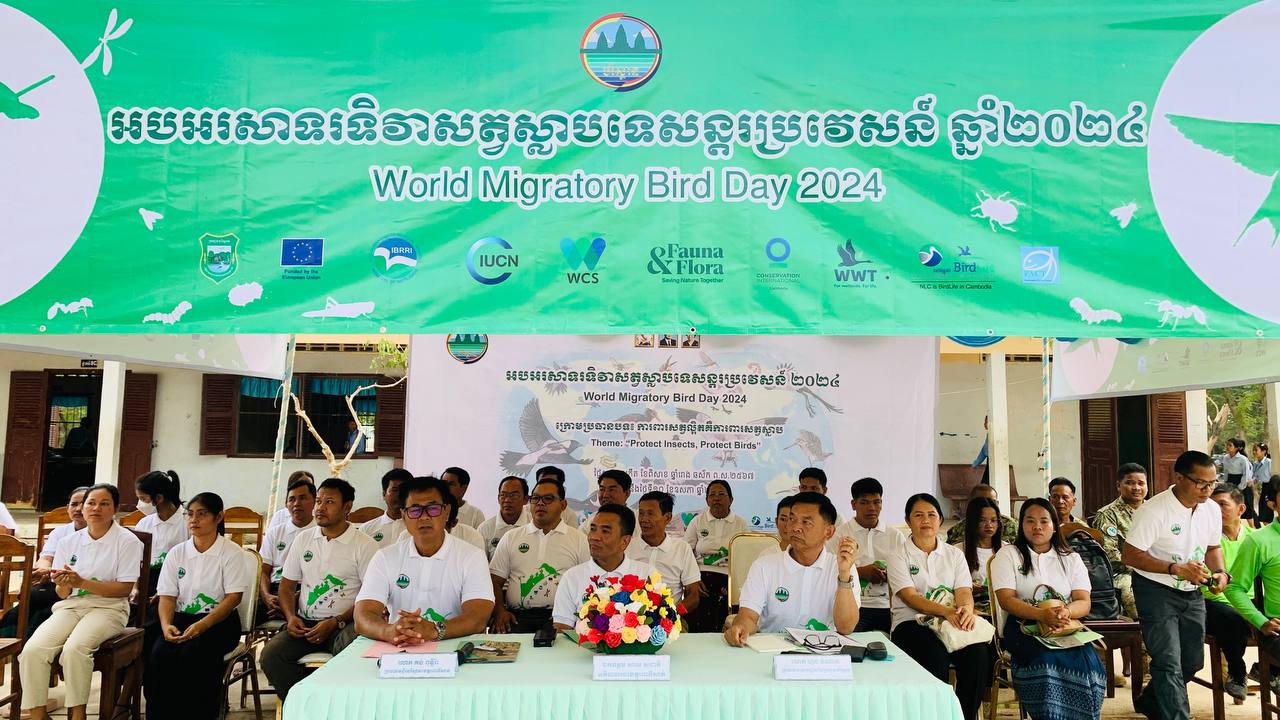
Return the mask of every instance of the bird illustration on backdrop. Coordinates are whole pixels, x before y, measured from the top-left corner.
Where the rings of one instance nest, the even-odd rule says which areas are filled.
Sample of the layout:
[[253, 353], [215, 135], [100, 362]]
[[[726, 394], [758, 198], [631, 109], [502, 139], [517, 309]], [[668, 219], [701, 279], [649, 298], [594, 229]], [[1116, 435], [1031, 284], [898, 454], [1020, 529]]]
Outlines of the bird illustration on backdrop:
[[1189, 141], [1211, 152], [1226, 157], [1245, 169], [1271, 179], [1270, 190], [1253, 215], [1234, 238], [1233, 247], [1257, 224], [1267, 220], [1271, 227], [1271, 246], [1280, 240], [1280, 188], [1276, 188], [1276, 179], [1280, 171], [1280, 124], [1268, 123], [1226, 121], [1171, 114], [1165, 114], [1171, 125]]

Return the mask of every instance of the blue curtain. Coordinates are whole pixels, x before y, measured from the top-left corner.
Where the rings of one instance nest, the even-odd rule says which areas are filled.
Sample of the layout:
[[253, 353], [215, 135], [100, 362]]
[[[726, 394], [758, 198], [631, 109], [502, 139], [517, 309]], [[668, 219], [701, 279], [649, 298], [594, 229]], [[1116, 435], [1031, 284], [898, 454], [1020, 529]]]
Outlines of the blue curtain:
[[88, 408], [89, 396], [78, 396], [58, 395], [52, 396], [51, 405], [66, 408]]
[[[308, 382], [308, 392], [313, 393], [340, 396], [346, 396], [361, 387], [373, 384], [377, 379], [370, 377], [311, 377]], [[362, 414], [375, 413], [377, 388], [371, 388], [361, 393], [354, 401], [353, 404], [357, 412]]]
[[[270, 399], [279, 398], [282, 382], [277, 380], [251, 377], [242, 377], [240, 392], [242, 397], [265, 398]], [[299, 379], [293, 378], [291, 385], [292, 390], [296, 393], [299, 387]]]

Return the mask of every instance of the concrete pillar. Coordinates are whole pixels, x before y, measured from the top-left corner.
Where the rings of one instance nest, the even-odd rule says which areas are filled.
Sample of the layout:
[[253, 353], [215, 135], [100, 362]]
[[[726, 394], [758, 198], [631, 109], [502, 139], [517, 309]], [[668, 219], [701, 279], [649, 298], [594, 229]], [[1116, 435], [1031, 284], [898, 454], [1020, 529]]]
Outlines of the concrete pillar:
[[124, 362], [107, 360], [103, 362], [102, 377], [102, 384], [97, 453], [95, 467], [95, 483], [117, 485], [121, 445], [121, 428], [124, 400], [126, 367]]
[[1006, 359], [1004, 352], [993, 352], [988, 355], [986, 384], [988, 416], [988, 459], [989, 483], [996, 491], [1000, 499], [1000, 503], [1006, 514], [1012, 514], [1011, 493], [1009, 479], [1009, 445]]
[[1199, 450], [1208, 453], [1212, 453], [1208, 439], [1208, 404], [1207, 391], [1203, 389], [1186, 391], [1185, 395], [1187, 438], [1187, 448]]

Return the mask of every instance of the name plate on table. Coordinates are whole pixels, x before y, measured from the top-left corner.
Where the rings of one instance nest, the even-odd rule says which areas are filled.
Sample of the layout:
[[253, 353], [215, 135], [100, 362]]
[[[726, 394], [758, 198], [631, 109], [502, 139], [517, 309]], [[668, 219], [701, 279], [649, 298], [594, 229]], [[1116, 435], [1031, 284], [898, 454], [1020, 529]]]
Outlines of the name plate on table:
[[456, 651], [446, 653], [390, 653], [382, 655], [379, 661], [379, 677], [383, 679], [412, 678], [452, 678], [456, 676], [458, 668], [458, 657]]
[[852, 664], [846, 655], [838, 655], [781, 654], [774, 656], [774, 679], [779, 681], [800, 680], [852, 680]]
[[662, 655], [594, 655], [593, 660], [593, 680], [602, 681], [670, 681], [670, 656]]

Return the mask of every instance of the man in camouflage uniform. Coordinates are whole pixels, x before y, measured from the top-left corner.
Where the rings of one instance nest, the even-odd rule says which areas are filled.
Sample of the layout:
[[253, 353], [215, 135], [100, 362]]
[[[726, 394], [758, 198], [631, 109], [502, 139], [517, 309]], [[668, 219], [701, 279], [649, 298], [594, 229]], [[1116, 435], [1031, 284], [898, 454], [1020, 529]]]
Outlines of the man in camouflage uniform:
[[[1002, 514], [1000, 518], [1001, 537], [1003, 543], [1010, 544], [1017, 538], [1018, 532], [1016, 520]], [[972, 488], [969, 494], [969, 501], [980, 497], [986, 497], [998, 503], [998, 493], [990, 484], [980, 483]], [[962, 517], [961, 521], [952, 526], [948, 531], [946, 538], [948, 544], [962, 544], [964, 540], [965, 523]]]
[[1129, 462], [1120, 467], [1118, 473], [1118, 485], [1119, 497], [1099, 510], [1094, 517], [1092, 526], [1103, 534], [1102, 545], [1111, 563], [1115, 586], [1118, 592], [1123, 615], [1132, 619], [1139, 619], [1132, 587], [1132, 570], [1121, 561], [1121, 549], [1131, 526], [1134, 514], [1145, 500], [1147, 492], [1147, 475], [1143, 466]]

